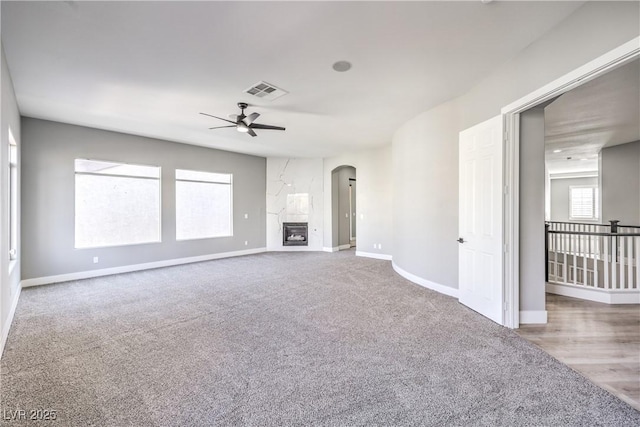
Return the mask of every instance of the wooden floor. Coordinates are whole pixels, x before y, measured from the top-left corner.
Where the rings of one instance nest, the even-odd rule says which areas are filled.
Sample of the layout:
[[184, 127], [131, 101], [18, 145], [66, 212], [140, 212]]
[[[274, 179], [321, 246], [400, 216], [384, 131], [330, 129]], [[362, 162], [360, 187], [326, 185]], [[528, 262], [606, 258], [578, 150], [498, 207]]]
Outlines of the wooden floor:
[[593, 382], [640, 410], [640, 305], [611, 305], [555, 295], [547, 294], [548, 325], [523, 325], [517, 331], [522, 337], [531, 341], [559, 360], [582, 374]]

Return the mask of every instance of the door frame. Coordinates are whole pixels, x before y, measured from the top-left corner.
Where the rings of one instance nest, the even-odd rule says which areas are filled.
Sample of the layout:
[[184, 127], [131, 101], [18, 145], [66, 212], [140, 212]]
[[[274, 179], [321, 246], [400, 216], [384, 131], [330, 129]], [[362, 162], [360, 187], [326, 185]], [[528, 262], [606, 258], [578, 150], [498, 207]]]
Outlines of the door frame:
[[640, 57], [640, 37], [637, 37], [610, 51], [502, 108], [501, 113], [503, 117], [504, 133], [504, 161], [503, 165], [504, 191], [503, 233], [504, 243], [503, 277], [504, 285], [504, 326], [514, 329], [519, 327], [519, 296], [520, 290], [519, 269], [519, 131], [520, 113], [573, 89], [608, 72], [614, 68], [630, 62]]

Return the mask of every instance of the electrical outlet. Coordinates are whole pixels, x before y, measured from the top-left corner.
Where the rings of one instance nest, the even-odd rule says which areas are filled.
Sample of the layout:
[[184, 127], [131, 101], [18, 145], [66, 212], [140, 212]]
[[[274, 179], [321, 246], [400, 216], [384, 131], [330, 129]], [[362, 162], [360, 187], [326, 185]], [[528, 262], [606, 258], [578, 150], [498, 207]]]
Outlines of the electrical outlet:
[[377, 249], [377, 244], [374, 243], [373, 246], [374, 249]]
[[382, 246], [379, 242], [378, 247], [378, 249], [382, 249]]
[[95, 256], [93, 258], [93, 263], [96, 264], [99, 262], [99, 257]]
[[245, 213], [244, 215], [244, 219], [248, 219], [249, 216], [248, 213]]
[[244, 243], [246, 247], [248, 245], [248, 241], [246, 241]]

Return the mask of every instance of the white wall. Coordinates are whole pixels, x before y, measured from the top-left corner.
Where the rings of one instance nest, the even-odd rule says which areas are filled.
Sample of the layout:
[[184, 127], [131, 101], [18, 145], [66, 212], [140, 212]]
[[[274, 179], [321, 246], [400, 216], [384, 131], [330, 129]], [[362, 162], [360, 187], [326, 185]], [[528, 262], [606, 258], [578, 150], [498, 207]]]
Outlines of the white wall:
[[[421, 113], [401, 126], [393, 138], [394, 248], [394, 263], [418, 279], [454, 288], [458, 287], [457, 211], [458, 189], [458, 132], [500, 114], [501, 108], [605, 53], [640, 35], [640, 4], [636, 2], [588, 2], [568, 18], [505, 64], [496, 64], [496, 71], [461, 97]], [[545, 168], [541, 159], [540, 168]]]
[[[12, 81], [7, 65], [4, 49], [0, 40], [0, 91], [1, 95], [0, 134], [0, 173], [2, 177], [0, 189], [0, 313], [0, 355], [2, 353], [19, 294], [20, 266], [22, 255], [20, 235], [20, 224], [19, 220], [20, 214], [20, 182], [21, 122]], [[18, 248], [17, 260], [9, 261], [9, 191], [6, 178], [8, 175], [9, 127], [18, 146]]]
[[[332, 190], [332, 171], [336, 168], [343, 165], [352, 166], [356, 168], [357, 186], [356, 198], [357, 214], [356, 227], [357, 231], [356, 250], [359, 255], [389, 258], [393, 252], [392, 231], [392, 188], [391, 145], [375, 149], [362, 151], [324, 159], [323, 171], [324, 187], [324, 250], [330, 250], [338, 246], [338, 237], [333, 235], [333, 213], [331, 208]], [[374, 250], [373, 243], [378, 246]]]
[[[322, 177], [323, 169], [323, 159], [291, 158], [267, 158], [266, 176], [267, 244], [267, 250], [322, 250], [323, 242], [323, 218], [324, 212], [323, 181]], [[282, 222], [308, 222], [308, 246], [282, 246]], [[309, 212], [306, 219], [291, 216], [287, 209], [287, 195], [307, 192], [309, 196]]]

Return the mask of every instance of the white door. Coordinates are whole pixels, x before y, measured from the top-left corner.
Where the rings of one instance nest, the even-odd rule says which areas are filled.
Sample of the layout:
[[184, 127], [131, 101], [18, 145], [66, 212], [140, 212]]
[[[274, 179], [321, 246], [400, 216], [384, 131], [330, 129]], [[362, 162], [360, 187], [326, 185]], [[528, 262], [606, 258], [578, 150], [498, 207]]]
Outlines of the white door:
[[503, 116], [498, 116], [461, 132], [459, 140], [459, 302], [500, 324], [504, 324], [503, 308], [503, 259], [502, 255], [503, 235], [503, 198], [502, 194], [503, 182], [502, 170], [503, 160]]

